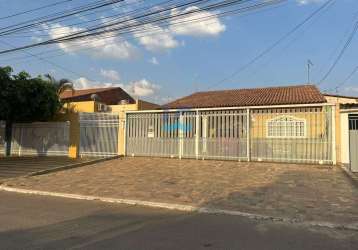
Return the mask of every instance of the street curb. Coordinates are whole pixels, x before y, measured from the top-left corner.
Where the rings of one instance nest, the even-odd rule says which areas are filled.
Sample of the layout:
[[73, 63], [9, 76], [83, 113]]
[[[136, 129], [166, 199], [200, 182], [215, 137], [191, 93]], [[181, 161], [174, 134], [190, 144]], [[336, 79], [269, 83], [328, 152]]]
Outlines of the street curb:
[[28, 177], [42, 175], [66, 170], [80, 167], [84, 166], [91, 165], [102, 162], [117, 159], [122, 157], [120, 156], [112, 156], [114, 157], [102, 158], [94, 160], [91, 160], [83, 162], [71, 164], [54, 168], [50, 169], [43, 170], [35, 172], [33, 172], [23, 176], [18, 176], [13, 178], [26, 177]]
[[333, 229], [347, 230], [351, 230], [358, 231], [358, 223], [350, 224], [338, 224], [329, 222], [313, 221], [307, 222], [296, 219], [293, 219], [281, 217], [276, 217], [258, 214], [237, 211], [195, 206], [190, 205], [186, 205], [167, 203], [155, 202], [136, 200], [127, 199], [109, 198], [104, 197], [83, 195], [63, 193], [32, 190], [16, 188], [0, 185], [0, 191], [12, 192], [24, 194], [31, 194], [36, 195], [57, 197], [91, 201], [99, 201], [103, 202], [139, 206], [145, 206], [154, 208], [158, 208], [181, 211], [186, 212], [195, 212], [205, 214], [218, 214], [225, 215], [238, 216], [261, 221], [268, 221], [283, 222], [293, 224], [297, 224], [302, 226], [319, 227], [323, 227]]
[[358, 188], [358, 176], [354, 174], [345, 167], [343, 166], [339, 167], [342, 169], [344, 173], [348, 178], [354, 186]]

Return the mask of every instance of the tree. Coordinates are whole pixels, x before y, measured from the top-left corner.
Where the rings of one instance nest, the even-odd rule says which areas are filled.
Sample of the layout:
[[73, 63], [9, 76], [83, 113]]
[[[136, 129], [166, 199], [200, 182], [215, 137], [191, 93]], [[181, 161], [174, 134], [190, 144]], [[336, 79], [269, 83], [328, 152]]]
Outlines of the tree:
[[57, 93], [59, 97], [60, 95], [60, 94], [67, 90], [71, 90], [72, 92], [74, 91], [74, 87], [72, 82], [70, 80], [66, 79], [62, 79], [58, 80], [54, 78], [54, 77], [49, 74], [45, 74], [45, 79], [46, 77], [48, 81], [56, 87]]
[[[6, 121], [6, 133], [5, 137], [7, 142], [9, 142], [11, 137], [11, 131], [12, 123], [19, 122], [49, 121], [60, 109], [61, 105], [59, 99], [57, 86], [45, 80], [41, 77], [32, 78], [29, 74], [23, 71], [16, 75], [12, 75], [12, 67], [0, 67], [0, 120]], [[9, 146], [8, 148], [8, 154], [9, 152]]]

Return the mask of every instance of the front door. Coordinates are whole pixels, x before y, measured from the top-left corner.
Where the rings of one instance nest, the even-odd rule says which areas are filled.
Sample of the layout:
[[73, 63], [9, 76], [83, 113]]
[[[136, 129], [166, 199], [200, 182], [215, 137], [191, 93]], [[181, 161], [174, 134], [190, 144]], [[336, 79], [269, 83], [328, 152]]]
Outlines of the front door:
[[349, 127], [350, 147], [350, 168], [352, 172], [358, 172], [358, 115], [350, 115], [349, 118]]

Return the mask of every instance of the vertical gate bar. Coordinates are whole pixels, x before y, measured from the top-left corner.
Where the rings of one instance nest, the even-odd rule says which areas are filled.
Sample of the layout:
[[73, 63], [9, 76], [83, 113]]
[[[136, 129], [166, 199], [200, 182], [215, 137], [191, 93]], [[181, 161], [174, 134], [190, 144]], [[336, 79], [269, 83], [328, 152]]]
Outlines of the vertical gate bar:
[[251, 138], [249, 137], [251, 137], [250, 132], [251, 134], [250, 127], [250, 109], [247, 109], [246, 112], [246, 134], [247, 140], [246, 144], [248, 145], [246, 145], [247, 149], [246, 147], [247, 153], [247, 161], [250, 161], [251, 155], [250, 142]]
[[[182, 130], [181, 126], [177, 126], [179, 138], [179, 159], [183, 158], [182, 157], [183, 151], [182, 153], [183, 147], [182, 148], [183, 141], [183, 128]], [[179, 112], [179, 125], [183, 124], [183, 113], [181, 112]]]
[[[130, 136], [128, 127], [129, 123], [128, 120], [128, 115], [129, 114], [125, 113], [125, 118], [123, 122], [124, 122], [123, 127], [123, 143], [124, 143], [123, 147], [123, 151], [124, 155], [127, 155], [127, 136]], [[118, 143], [120, 141], [119, 139]]]
[[199, 121], [200, 123], [199, 118], [199, 111], [196, 111], [195, 122], [195, 126], [196, 124], [195, 129], [195, 154], [197, 160], [199, 156]]
[[335, 165], [337, 164], [336, 153], [336, 121], [335, 117], [336, 107], [334, 106], [333, 105], [331, 109], [331, 113], [332, 119], [331, 117], [332, 129], [332, 147], [332, 161], [333, 165]]

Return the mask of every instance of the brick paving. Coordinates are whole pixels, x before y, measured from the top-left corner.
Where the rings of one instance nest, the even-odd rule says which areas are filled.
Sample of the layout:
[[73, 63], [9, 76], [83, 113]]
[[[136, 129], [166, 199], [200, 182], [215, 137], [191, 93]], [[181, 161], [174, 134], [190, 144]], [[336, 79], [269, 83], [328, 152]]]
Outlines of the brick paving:
[[138, 157], [112, 160], [94, 165], [41, 176], [23, 177], [8, 181], [5, 185], [21, 188], [88, 195], [141, 200], [206, 206], [274, 216], [294, 218], [307, 221], [327, 221], [339, 223], [358, 223], [358, 190], [339, 167], [287, 164], [263, 163], [248, 163], [229, 161], [217, 161], [185, 160], [158, 158], [145, 158]]
[[36, 172], [49, 170], [73, 164], [80, 163], [90, 160], [88, 159], [72, 159], [67, 157], [59, 156], [48, 156], [44, 157], [28, 156], [22, 157], [0, 157], [0, 181], [7, 178], [12, 178], [14, 177], [27, 175]]

